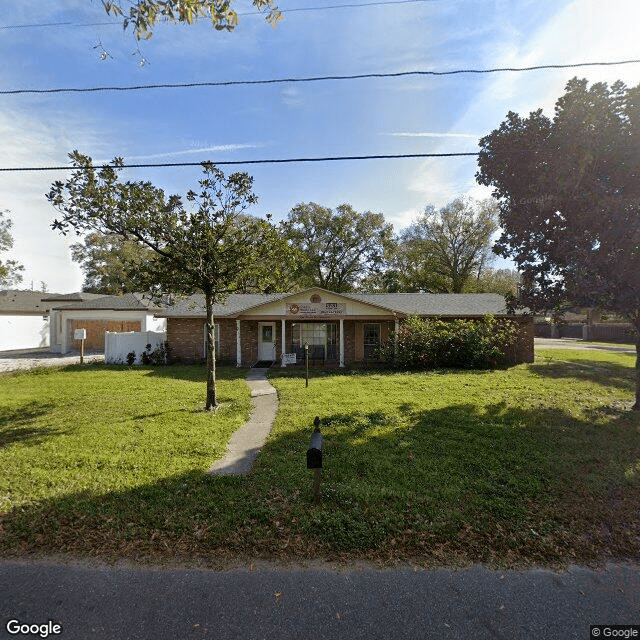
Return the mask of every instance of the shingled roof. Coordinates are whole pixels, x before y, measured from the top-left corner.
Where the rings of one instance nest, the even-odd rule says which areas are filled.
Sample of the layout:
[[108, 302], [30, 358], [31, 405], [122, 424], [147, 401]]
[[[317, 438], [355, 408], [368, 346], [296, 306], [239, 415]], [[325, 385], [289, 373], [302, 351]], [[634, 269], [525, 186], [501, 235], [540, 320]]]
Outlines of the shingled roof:
[[[480, 316], [488, 314], [505, 315], [507, 311], [503, 296], [491, 293], [473, 294], [435, 294], [413, 293], [372, 294], [362, 293], [337, 294], [348, 299], [377, 306], [404, 315], [436, 316], [451, 317]], [[224, 304], [214, 305], [214, 317], [236, 316], [249, 309], [294, 295], [290, 293], [275, 293], [273, 294], [231, 294]], [[205, 317], [205, 304], [203, 295], [197, 294], [178, 300], [175, 304], [156, 311], [156, 315], [162, 317]]]
[[50, 308], [57, 310], [146, 310], [153, 311], [158, 310], [158, 305], [153, 303], [150, 299], [141, 294], [133, 293], [128, 293], [120, 296], [110, 295], [105, 296], [92, 294], [91, 299], [70, 303], [72, 304], [56, 304]]
[[100, 295], [80, 292], [80, 293], [65, 294], [45, 293], [40, 291], [20, 290], [2, 290], [0, 293], [0, 314], [7, 315], [48, 315], [49, 310], [58, 302], [63, 301], [75, 300], [81, 302], [100, 297]]
[[488, 293], [448, 294], [402, 293], [376, 294], [346, 294], [346, 296], [360, 301], [387, 307], [397, 312], [408, 315], [433, 316], [472, 316], [492, 314], [497, 315], [505, 315], [507, 311], [504, 297], [498, 294]]
[[[288, 293], [275, 293], [273, 294], [230, 294], [224, 303], [214, 305], [213, 312], [215, 317], [232, 316], [253, 307], [268, 303], [292, 295]], [[195, 294], [184, 298], [179, 298], [175, 303], [156, 312], [157, 317], [206, 317], [204, 294]]]

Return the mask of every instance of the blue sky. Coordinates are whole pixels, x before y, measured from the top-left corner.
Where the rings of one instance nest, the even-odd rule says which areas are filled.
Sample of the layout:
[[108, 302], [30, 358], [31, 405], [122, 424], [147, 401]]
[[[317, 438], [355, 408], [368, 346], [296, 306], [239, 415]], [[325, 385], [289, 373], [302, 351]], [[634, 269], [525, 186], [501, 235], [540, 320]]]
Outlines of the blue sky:
[[[282, 0], [284, 19], [274, 30], [259, 15], [240, 16], [240, 25], [232, 34], [213, 31], [205, 21], [194, 27], [163, 25], [139, 48], [148, 63], [141, 67], [132, 33], [124, 31], [106, 15], [99, 0], [25, 0], [0, 6], [0, 87], [10, 89], [200, 82], [472, 68], [517, 67], [640, 58], [637, 35], [640, 5], [634, 0], [430, 0], [373, 6], [287, 12], [295, 8], [336, 6], [341, 0]], [[498, 126], [510, 109], [524, 115], [541, 106], [549, 116], [568, 79], [576, 75], [592, 82], [622, 80], [632, 87], [640, 83], [640, 64], [623, 66], [476, 75], [351, 80], [308, 83], [69, 94], [0, 96], [0, 143], [3, 167], [69, 164], [67, 154], [75, 148], [101, 162], [119, 155], [132, 162], [189, 162], [320, 156], [477, 151], [477, 140]], [[299, 202], [314, 201], [332, 208], [346, 201], [359, 210], [382, 212], [398, 231], [417, 217], [427, 204], [441, 206], [458, 195], [486, 197], [489, 191], [475, 184], [475, 158], [385, 160], [226, 167], [251, 172], [259, 202], [252, 213], [282, 219]], [[25, 264], [25, 289], [44, 281], [51, 291], [79, 291], [83, 276], [67, 250], [77, 237], [61, 237], [49, 228], [56, 213], [43, 197], [53, 180], [64, 178], [62, 173], [0, 173], [0, 208], [9, 210], [14, 222], [15, 244], [10, 256]], [[169, 192], [183, 194], [198, 183], [199, 168], [126, 170], [125, 178], [149, 180]], [[19, 27], [13, 25], [71, 22], [65, 26]], [[238, 3], [239, 14], [253, 11], [249, 3]], [[98, 42], [110, 56], [101, 60]], [[368, 0], [344, 0], [351, 5]]]

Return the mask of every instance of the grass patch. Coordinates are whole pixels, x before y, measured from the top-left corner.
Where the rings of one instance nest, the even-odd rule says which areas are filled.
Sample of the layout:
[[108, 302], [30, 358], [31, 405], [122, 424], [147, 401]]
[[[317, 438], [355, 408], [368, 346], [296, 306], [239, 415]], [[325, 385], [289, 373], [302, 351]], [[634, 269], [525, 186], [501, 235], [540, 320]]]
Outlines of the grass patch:
[[[631, 354], [554, 350], [540, 351], [535, 363], [496, 371], [410, 373], [313, 371], [308, 389], [304, 385], [304, 373], [288, 369], [269, 372], [280, 397], [279, 412], [271, 435], [248, 477], [209, 477], [202, 473], [223, 452], [231, 432], [246, 420], [249, 396], [237, 370], [222, 370], [219, 391], [226, 406], [214, 416], [202, 412], [204, 369], [186, 367], [114, 369], [96, 366], [0, 377], [0, 465], [7, 470], [1, 483], [0, 551], [5, 555], [59, 551], [85, 556], [215, 562], [230, 555], [290, 559], [409, 559], [427, 564], [446, 565], [479, 562], [498, 565], [550, 564], [639, 557], [640, 418], [631, 412], [634, 358]], [[305, 456], [315, 415], [321, 416], [325, 441], [321, 505], [312, 505], [311, 472], [305, 468]]]

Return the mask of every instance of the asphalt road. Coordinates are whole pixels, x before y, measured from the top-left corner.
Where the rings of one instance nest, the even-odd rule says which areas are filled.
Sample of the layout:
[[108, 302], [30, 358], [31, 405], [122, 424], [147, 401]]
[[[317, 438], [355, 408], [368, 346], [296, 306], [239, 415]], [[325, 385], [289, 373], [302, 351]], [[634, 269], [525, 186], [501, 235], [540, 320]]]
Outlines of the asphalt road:
[[566, 338], [539, 338], [535, 337], [534, 342], [535, 348], [554, 349], [567, 349], [590, 350], [618, 352], [636, 354], [635, 347], [626, 345], [611, 343], [604, 343], [584, 342], [580, 339]]
[[257, 570], [209, 571], [2, 562], [0, 566], [0, 638], [45, 637], [10, 634], [6, 625], [12, 618], [22, 625], [61, 624], [61, 633], [47, 636], [66, 640], [109, 639], [117, 640], [262, 639], [454, 639], [565, 640], [590, 638], [590, 624], [640, 625], [640, 567], [612, 566], [601, 572], [575, 567], [560, 573], [544, 570], [496, 572], [479, 567], [462, 570], [363, 569], [345, 570], [263, 567]]

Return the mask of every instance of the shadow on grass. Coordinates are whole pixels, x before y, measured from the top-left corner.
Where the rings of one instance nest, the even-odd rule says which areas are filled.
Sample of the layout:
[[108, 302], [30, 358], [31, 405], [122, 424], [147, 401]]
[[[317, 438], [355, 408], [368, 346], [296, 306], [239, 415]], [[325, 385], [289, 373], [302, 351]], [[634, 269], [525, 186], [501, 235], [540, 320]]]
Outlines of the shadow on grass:
[[[628, 472], [637, 467], [640, 456], [635, 427], [628, 416], [618, 415], [598, 427], [553, 407], [531, 410], [496, 404], [483, 411], [468, 403], [431, 410], [419, 410], [405, 402], [400, 412], [368, 411], [320, 415], [325, 440], [321, 506], [312, 505], [312, 475], [304, 463], [313, 423], [312, 409], [301, 406], [290, 431], [272, 434], [247, 477], [213, 477], [198, 469], [123, 490], [107, 492], [80, 491], [23, 505], [0, 516], [0, 548], [4, 553], [63, 552], [86, 556], [179, 559], [198, 557], [212, 558], [237, 553], [265, 557], [331, 557], [344, 553], [374, 557], [450, 554], [441, 561], [499, 562], [508, 559], [525, 562], [586, 561], [606, 552], [630, 558], [637, 550], [638, 478]], [[606, 518], [609, 533], [606, 539], [596, 536]], [[615, 495], [619, 509], [612, 509], [610, 495]]]
[[629, 367], [614, 363], [583, 359], [567, 360], [555, 360], [528, 365], [529, 370], [537, 376], [554, 379], [570, 379], [595, 383], [607, 387], [614, 387], [629, 392], [635, 391], [635, 370], [633, 366]]
[[[206, 382], [207, 375], [205, 364], [193, 364], [189, 365], [181, 364], [172, 364], [174, 365], [152, 367], [150, 366], [141, 366], [136, 368], [148, 371], [150, 376], [162, 378], [167, 378], [203, 382]], [[216, 366], [216, 380], [231, 380], [243, 379], [247, 376], [248, 369], [229, 366]]]
[[45, 427], [36, 427], [31, 426], [38, 418], [50, 412], [55, 408], [53, 404], [33, 401], [17, 407], [0, 407], [0, 448], [19, 442], [31, 444], [38, 444], [48, 437], [61, 434], [61, 430]]

